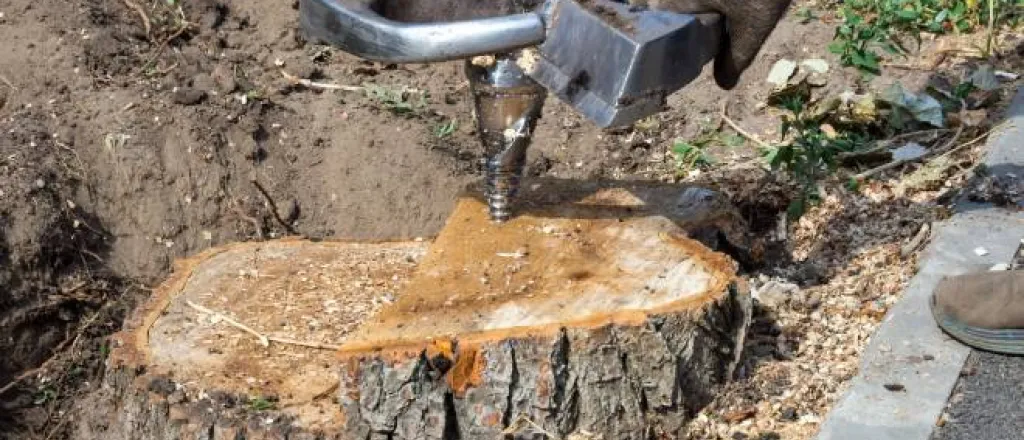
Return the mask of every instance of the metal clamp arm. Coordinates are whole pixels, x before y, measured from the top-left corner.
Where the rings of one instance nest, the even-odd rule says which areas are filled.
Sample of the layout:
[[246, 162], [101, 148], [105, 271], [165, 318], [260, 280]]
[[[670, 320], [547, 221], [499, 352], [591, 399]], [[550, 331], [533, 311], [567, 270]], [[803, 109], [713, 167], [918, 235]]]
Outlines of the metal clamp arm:
[[380, 62], [401, 63], [422, 63], [447, 61], [512, 50], [539, 44], [545, 39], [545, 24], [539, 13], [526, 13], [489, 18], [448, 22], [426, 23], [403, 23], [387, 19], [373, 9], [374, 0], [301, 0], [301, 24], [308, 38], [320, 40], [361, 58]]

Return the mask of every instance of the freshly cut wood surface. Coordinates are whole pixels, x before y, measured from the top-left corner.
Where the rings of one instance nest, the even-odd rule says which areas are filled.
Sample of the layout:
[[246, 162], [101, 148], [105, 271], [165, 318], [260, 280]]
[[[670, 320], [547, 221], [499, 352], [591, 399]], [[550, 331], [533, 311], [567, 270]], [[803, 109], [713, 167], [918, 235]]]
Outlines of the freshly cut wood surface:
[[583, 185], [556, 191], [537, 184], [527, 190], [519, 216], [503, 226], [489, 223], [484, 205], [474, 198], [462, 198], [441, 234], [433, 242], [361, 243], [290, 239], [223, 246], [179, 262], [175, 272], [133, 316], [115, 342], [98, 405], [112, 408], [110, 420], [78, 426], [80, 438], [145, 439], [213, 438], [492, 439], [514, 430], [528, 436], [543, 430], [557, 436], [598, 434], [605, 438], [642, 438], [675, 434], [733, 374], [750, 316], [750, 302], [731, 258], [704, 245], [709, 237], [741, 244], [743, 226], [714, 193], [698, 188], [670, 191], [664, 187]]
[[[592, 433], [608, 438], [648, 438], [656, 434], [674, 435], [708, 400], [717, 386], [730, 379], [740, 355], [750, 315], [750, 299], [736, 277], [736, 263], [688, 237], [709, 230], [725, 234], [717, 225], [729, 217], [721, 205], [707, 204], [706, 189], [674, 194], [645, 192], [645, 187], [603, 188], [573, 193], [533, 191], [515, 219], [502, 225], [489, 222], [484, 204], [473, 198], [462, 199], [397, 302], [357, 329], [342, 347], [341, 400], [347, 422], [347, 434], [355, 438], [497, 438], [511, 429], [542, 430], [559, 437]], [[650, 201], [675, 202], [653, 207]]]
[[345, 419], [337, 403], [338, 380], [336, 350], [355, 326], [396, 297], [426, 249], [427, 243], [372, 243], [316, 242], [289, 239], [260, 243], [235, 244], [215, 249], [178, 263], [175, 272], [135, 314], [124, 332], [116, 336], [107, 378], [108, 404], [126, 407], [108, 427], [116, 428], [98, 438], [163, 439], [188, 438], [187, 431], [212, 432], [239, 433], [249, 439], [272, 432], [276, 435], [337, 434]]

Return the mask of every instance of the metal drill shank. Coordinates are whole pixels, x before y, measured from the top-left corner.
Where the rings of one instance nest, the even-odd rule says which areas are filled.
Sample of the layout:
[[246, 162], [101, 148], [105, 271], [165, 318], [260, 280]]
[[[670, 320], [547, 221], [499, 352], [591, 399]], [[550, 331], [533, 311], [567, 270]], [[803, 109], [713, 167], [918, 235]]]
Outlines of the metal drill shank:
[[517, 192], [525, 163], [526, 153], [532, 139], [532, 133], [539, 118], [547, 93], [545, 89], [526, 75], [516, 63], [515, 56], [502, 55], [485, 64], [467, 62], [466, 67], [474, 102], [474, 112], [477, 120], [479, 137], [484, 148], [484, 168], [486, 183], [486, 196], [492, 220], [500, 222], [508, 220], [511, 215], [511, 203]]

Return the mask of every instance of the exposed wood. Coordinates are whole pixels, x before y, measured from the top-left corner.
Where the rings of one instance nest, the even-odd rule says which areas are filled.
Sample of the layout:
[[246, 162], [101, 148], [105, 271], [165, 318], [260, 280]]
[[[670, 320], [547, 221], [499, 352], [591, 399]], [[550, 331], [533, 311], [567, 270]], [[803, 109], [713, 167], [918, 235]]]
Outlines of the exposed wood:
[[[346, 435], [355, 438], [434, 439], [497, 439], [517, 420], [528, 420], [544, 431], [562, 438], [588, 432], [615, 439], [641, 439], [678, 434], [690, 417], [708, 402], [718, 386], [730, 380], [740, 355], [750, 316], [750, 297], [735, 277], [735, 264], [723, 254], [714, 253], [689, 238], [678, 221], [625, 208], [651, 199], [650, 193], [600, 189], [574, 203], [563, 200], [541, 206], [529, 205], [522, 215], [500, 226], [488, 222], [482, 201], [463, 199], [417, 270], [405, 296], [355, 332], [342, 348], [341, 400], [348, 423]], [[524, 256], [510, 261], [511, 252]]]
[[[606, 438], [642, 439], [677, 433], [735, 373], [750, 317], [750, 300], [731, 258], [696, 241], [742, 243], [743, 226], [716, 193], [699, 188], [578, 186], [556, 190], [540, 184], [528, 190], [519, 216], [502, 226], [487, 222], [485, 206], [478, 199], [462, 198], [441, 234], [430, 243], [409, 242], [383, 243], [316, 242], [294, 239], [227, 245], [179, 262], [174, 273], [132, 317], [116, 338], [103, 389], [94, 405], [108, 409], [109, 418], [73, 421], [81, 439], [497, 439], [512, 431], [517, 438], [594, 433]], [[304, 342], [260, 345], [260, 340]], [[322, 349], [340, 344], [340, 352]]]

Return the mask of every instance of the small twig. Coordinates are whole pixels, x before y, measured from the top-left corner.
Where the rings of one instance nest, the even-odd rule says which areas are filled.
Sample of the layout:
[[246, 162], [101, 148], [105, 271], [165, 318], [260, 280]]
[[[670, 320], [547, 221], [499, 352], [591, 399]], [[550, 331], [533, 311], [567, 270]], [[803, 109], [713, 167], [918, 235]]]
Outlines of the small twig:
[[246, 221], [253, 225], [257, 235], [258, 240], [263, 240], [262, 227], [260, 222], [255, 218], [251, 216], [246, 214], [236, 205], [233, 210], [241, 219]]
[[737, 123], [727, 116], [728, 101], [724, 99], [720, 113], [721, 119], [735, 131], [743, 137], [750, 140], [763, 148], [768, 149], [772, 148], [772, 146], [756, 137], [739, 126]]
[[944, 151], [954, 144], [959, 138], [963, 131], [963, 125], [960, 125], [952, 138], [942, 147], [936, 150], [931, 154], [926, 154], [910, 160], [902, 159], [890, 162], [870, 169], [855, 175], [854, 179], [858, 181], [862, 181], [872, 176], [880, 173], [903, 165], [908, 163], [925, 159], [938, 152]]
[[962, 134], [965, 126], [961, 124], [950, 140], [946, 142], [943, 146], [938, 149], [934, 150], [933, 154], [927, 154], [923, 157], [928, 157], [934, 154], [941, 152], [947, 152], [955, 145], [959, 138]]
[[0, 75], [0, 81], [1, 81], [10, 88], [15, 91], [18, 91], [18, 89], [8, 78], [3, 75]]
[[202, 313], [217, 317], [235, 327], [257, 337], [262, 346], [269, 346], [270, 341], [281, 344], [328, 350], [337, 350], [341, 348], [340, 345], [328, 344], [313, 342], [300, 341], [288, 338], [265, 335], [231, 318], [224, 314], [186, 300], [186, 304], [196, 310]]
[[40, 365], [39, 367], [28, 370], [15, 377], [12, 381], [0, 388], [0, 395], [1, 395], [14, 388], [19, 383], [27, 378], [44, 370], [60, 355], [65, 346], [77, 339], [77, 335], [75, 338], [67, 338], [59, 344], [53, 350], [54, 354]]
[[941, 128], [935, 129], [928, 129], [910, 132], [905, 133], [897, 134], [886, 140], [882, 142], [890, 144], [898, 141], [928, 134], [933, 135], [942, 133], [946, 133], [952, 131], [951, 129]]
[[365, 88], [360, 86], [354, 86], [317, 82], [306, 79], [300, 78], [281, 69], [282, 76], [290, 82], [296, 85], [301, 85], [305, 87], [330, 90], [340, 90], [353, 92], [366, 90]]
[[128, 7], [132, 9], [141, 17], [147, 38], [151, 33], [151, 23], [149, 18], [142, 7], [135, 3], [130, 0], [122, 0]]
[[190, 24], [184, 21], [178, 30], [167, 38], [163, 40], [158, 47], [136, 74], [137, 75], [144, 72], [163, 52], [170, 43], [172, 41], [181, 36], [185, 31], [189, 29]]
[[157, 69], [154, 71], [154, 75], [164, 75], [175, 69], [179, 66], [179, 63], [175, 62], [176, 63], [173, 63], [169, 66], [162, 69]]
[[930, 223], [924, 223], [919, 230], [911, 240], [901, 248], [900, 252], [901, 258], [905, 258], [919, 248], [928, 236], [930, 231]]
[[238, 322], [224, 314], [212, 310], [187, 300], [186, 299], [186, 304], [197, 311], [214, 316], [222, 320], [239, 329], [251, 334], [251, 335], [255, 336], [264, 347], [269, 346], [269, 339], [264, 335], [243, 324]]
[[60, 428], [70, 419], [69, 414], [64, 414], [64, 416], [50, 432], [45, 438], [44, 440], [49, 440], [54, 437]]
[[303, 347], [320, 349], [331, 350], [340, 350], [341, 346], [339, 345], [300, 341], [287, 338], [272, 336], [267, 336], [267, 339], [273, 342], [289, 345], [301, 346]]
[[252, 183], [253, 183], [270, 206], [272, 214], [276, 221], [282, 226], [291, 234], [296, 234], [296, 233], [292, 226], [285, 221], [280, 215], [276, 204], [268, 192], [256, 179], [252, 179]]
[[977, 143], [985, 139], [993, 132], [998, 129], [1002, 127], [1003, 124], [998, 124], [976, 137], [953, 148], [952, 148], [940, 155], [940, 157], [947, 157], [952, 154]]

